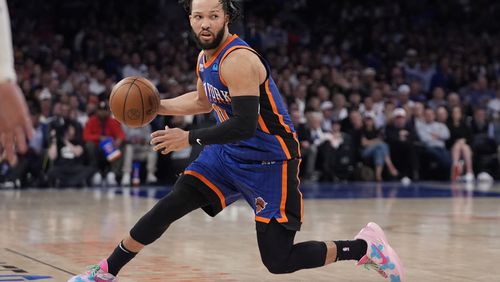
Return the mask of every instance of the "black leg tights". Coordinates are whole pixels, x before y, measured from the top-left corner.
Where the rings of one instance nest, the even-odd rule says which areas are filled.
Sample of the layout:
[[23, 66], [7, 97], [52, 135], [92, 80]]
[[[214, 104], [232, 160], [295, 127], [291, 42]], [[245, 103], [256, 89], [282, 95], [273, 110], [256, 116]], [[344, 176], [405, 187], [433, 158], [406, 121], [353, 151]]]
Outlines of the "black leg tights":
[[162, 235], [173, 222], [194, 210], [209, 204], [208, 200], [197, 188], [183, 181], [187, 177], [192, 177], [186, 175], [181, 177], [175, 185], [174, 190], [162, 199], [147, 213], [137, 222], [130, 232], [131, 237], [138, 242], [144, 245], [148, 245], [152, 243]]
[[290, 273], [302, 269], [319, 267], [325, 264], [327, 250], [325, 242], [313, 241], [302, 242], [294, 245], [294, 238], [297, 231], [288, 230], [273, 218], [264, 232], [257, 232], [257, 236], [258, 244], [262, 260], [264, 264], [270, 272], [275, 274]]

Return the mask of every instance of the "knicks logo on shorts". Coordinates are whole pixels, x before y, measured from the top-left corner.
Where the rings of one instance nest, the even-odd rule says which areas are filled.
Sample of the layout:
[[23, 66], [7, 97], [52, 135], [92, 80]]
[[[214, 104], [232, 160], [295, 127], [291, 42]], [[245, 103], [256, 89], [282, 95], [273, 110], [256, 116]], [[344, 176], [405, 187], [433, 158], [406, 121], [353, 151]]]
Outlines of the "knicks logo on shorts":
[[267, 204], [262, 197], [259, 197], [255, 198], [255, 206], [256, 214], [260, 213], [267, 205]]

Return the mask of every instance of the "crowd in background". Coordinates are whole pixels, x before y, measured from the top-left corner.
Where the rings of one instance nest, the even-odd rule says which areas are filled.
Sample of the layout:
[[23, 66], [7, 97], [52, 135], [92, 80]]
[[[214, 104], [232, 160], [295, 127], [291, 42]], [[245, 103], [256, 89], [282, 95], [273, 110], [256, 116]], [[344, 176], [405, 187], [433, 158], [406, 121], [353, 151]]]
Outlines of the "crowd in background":
[[[245, 1], [242, 18], [232, 29], [263, 55], [272, 67], [272, 74], [287, 104], [300, 141], [303, 160], [300, 176], [312, 181], [373, 180], [419, 180], [430, 179], [471, 181], [476, 178], [488, 180], [499, 175], [500, 143], [500, 26], [492, 25], [500, 14], [500, 4], [495, 1], [463, 1], [436, 3], [429, 1], [385, 1], [354, 3], [350, 1], [299, 0]], [[135, 129], [124, 128], [111, 116], [106, 102], [113, 85], [122, 78], [134, 75], [145, 76], [157, 86], [162, 98], [174, 97], [195, 88], [195, 62], [199, 51], [191, 39], [186, 15], [176, 1], [129, 1], [124, 6], [118, 1], [9, 1], [13, 28], [16, 67], [19, 84], [27, 98], [36, 133], [26, 154], [20, 156], [18, 165], [11, 167], [4, 163], [0, 166], [0, 183], [5, 186], [49, 186], [132, 185], [136, 183], [171, 183], [201, 148], [195, 147], [165, 156], [156, 154], [148, 144], [150, 133], [167, 125], [187, 129], [213, 123], [211, 115], [189, 117], [159, 117], [146, 127]]]

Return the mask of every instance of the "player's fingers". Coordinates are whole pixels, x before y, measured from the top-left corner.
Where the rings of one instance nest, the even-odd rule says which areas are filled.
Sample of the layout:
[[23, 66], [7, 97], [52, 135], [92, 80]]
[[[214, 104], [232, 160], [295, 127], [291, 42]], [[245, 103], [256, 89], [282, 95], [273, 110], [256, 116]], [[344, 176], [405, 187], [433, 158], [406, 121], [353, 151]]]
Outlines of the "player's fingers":
[[168, 132], [165, 130], [158, 130], [154, 132], [151, 135], [152, 138], [164, 135], [164, 134]]
[[27, 151], [26, 137], [24, 129], [20, 127], [17, 127], [15, 130], [15, 143], [19, 152], [24, 153]]
[[31, 140], [34, 136], [35, 132], [30, 118], [29, 119], [28, 115], [25, 115], [24, 121], [24, 125], [23, 127], [24, 133], [27, 138]]
[[155, 151], [159, 151], [165, 148], [169, 145], [167, 142], [161, 142], [161, 143], [157, 145], [153, 148]]
[[13, 166], [17, 163], [17, 158], [15, 148], [14, 138], [13, 134], [8, 133], [4, 133], [1, 137], [1, 141], [4, 148], [4, 151], [5, 157], [9, 163]]

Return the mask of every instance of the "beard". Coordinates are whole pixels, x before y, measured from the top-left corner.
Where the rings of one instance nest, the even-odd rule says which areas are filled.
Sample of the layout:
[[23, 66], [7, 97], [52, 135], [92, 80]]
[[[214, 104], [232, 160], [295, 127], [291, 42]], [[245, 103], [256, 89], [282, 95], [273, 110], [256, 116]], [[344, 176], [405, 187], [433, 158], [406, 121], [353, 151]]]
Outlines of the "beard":
[[213, 37], [213, 41], [205, 43], [200, 39], [201, 35], [201, 31], [200, 34], [196, 34], [193, 30], [191, 30], [191, 34], [195, 41], [198, 47], [203, 50], [207, 50], [216, 49], [221, 43], [223, 39], [224, 35], [224, 28], [222, 28], [214, 35], [212, 32]]

